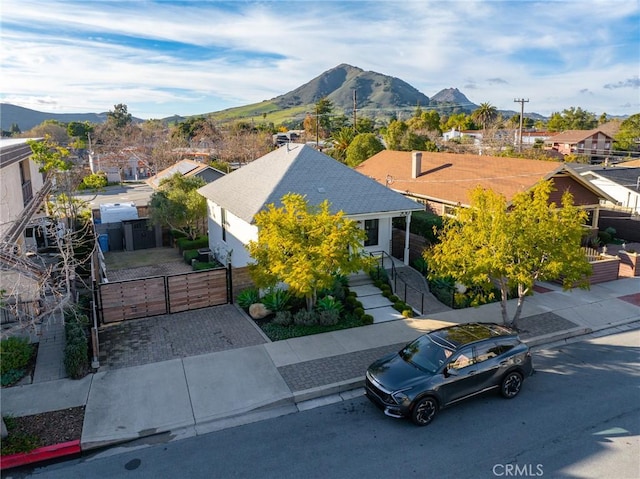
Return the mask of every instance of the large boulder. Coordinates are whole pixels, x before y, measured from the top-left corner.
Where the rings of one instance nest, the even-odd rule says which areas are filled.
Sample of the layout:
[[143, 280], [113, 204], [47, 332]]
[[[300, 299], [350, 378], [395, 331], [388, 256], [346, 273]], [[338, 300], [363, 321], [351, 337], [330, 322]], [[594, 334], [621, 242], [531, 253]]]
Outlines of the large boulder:
[[262, 319], [266, 317], [272, 313], [271, 311], [266, 308], [264, 304], [260, 303], [253, 303], [249, 308], [249, 315], [254, 319]]

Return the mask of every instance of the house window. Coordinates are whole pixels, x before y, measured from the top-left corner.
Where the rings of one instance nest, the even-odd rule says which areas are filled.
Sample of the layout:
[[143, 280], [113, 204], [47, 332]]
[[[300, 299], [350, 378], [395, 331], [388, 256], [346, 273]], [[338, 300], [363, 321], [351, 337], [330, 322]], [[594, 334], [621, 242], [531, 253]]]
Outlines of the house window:
[[365, 220], [364, 228], [367, 236], [364, 243], [364, 246], [373, 246], [378, 245], [378, 241], [379, 219], [373, 219], [371, 220]]
[[223, 208], [221, 208], [221, 219], [222, 237], [222, 241], [226, 243], [226, 233], [227, 225], [226, 210]]

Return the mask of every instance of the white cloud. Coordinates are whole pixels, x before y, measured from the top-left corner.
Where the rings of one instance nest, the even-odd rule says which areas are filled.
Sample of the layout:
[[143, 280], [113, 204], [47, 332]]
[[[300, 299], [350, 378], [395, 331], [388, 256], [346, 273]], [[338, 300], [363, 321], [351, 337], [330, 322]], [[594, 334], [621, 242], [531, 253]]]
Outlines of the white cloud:
[[178, 6], [167, 2], [80, 2], [8, 0], [3, 2], [0, 95], [2, 101], [50, 111], [105, 111], [117, 103], [126, 103], [133, 115], [160, 117], [175, 114], [197, 114], [265, 100], [292, 90], [342, 62], [399, 78], [431, 97], [443, 88], [457, 87], [475, 103], [489, 102], [501, 109], [513, 109], [513, 98], [529, 97], [531, 110], [546, 114], [575, 105], [596, 113], [631, 114], [640, 110], [636, 90], [625, 82], [639, 74], [637, 26], [638, 2], [592, 1], [580, 2], [580, 11], [590, 14], [575, 16], [577, 2], [460, 1], [314, 2], [194, 2]]

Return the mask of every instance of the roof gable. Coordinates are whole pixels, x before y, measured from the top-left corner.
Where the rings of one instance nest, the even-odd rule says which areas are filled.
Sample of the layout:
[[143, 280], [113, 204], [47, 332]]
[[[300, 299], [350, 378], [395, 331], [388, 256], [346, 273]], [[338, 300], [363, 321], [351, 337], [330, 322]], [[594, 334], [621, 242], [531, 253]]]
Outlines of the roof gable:
[[599, 129], [593, 129], [591, 130], [568, 130], [559, 133], [553, 136], [548, 139], [549, 142], [558, 143], [577, 143], [585, 140], [592, 137], [598, 133], [610, 139], [613, 139], [610, 135]]
[[162, 180], [168, 179], [178, 173], [185, 177], [194, 176], [200, 176], [208, 182], [212, 181], [226, 174], [210, 166], [197, 161], [188, 159], [184, 159], [159, 172], [145, 181], [155, 189], [157, 189]]
[[251, 224], [256, 214], [270, 204], [281, 206], [281, 198], [288, 193], [297, 193], [305, 196], [309, 204], [316, 205], [327, 199], [333, 213], [342, 211], [349, 216], [387, 212], [422, 210], [423, 206], [385, 187], [311, 147], [303, 144], [289, 143], [203, 187], [198, 190], [203, 196], [231, 212]]

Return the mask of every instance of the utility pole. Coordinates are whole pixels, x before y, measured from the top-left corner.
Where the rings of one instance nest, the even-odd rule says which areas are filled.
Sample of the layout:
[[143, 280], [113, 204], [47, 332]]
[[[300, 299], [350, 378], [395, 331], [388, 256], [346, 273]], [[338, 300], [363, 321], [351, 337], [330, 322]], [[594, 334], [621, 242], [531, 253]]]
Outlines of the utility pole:
[[354, 133], [357, 134], [356, 111], [358, 109], [356, 108], [357, 102], [357, 92], [355, 89], [353, 92], [353, 125]]
[[514, 102], [520, 103], [521, 104], [521, 108], [519, 125], [518, 146], [518, 151], [521, 152], [522, 150], [522, 138], [523, 120], [524, 104], [525, 102], [529, 102], [529, 99], [514, 99]]

